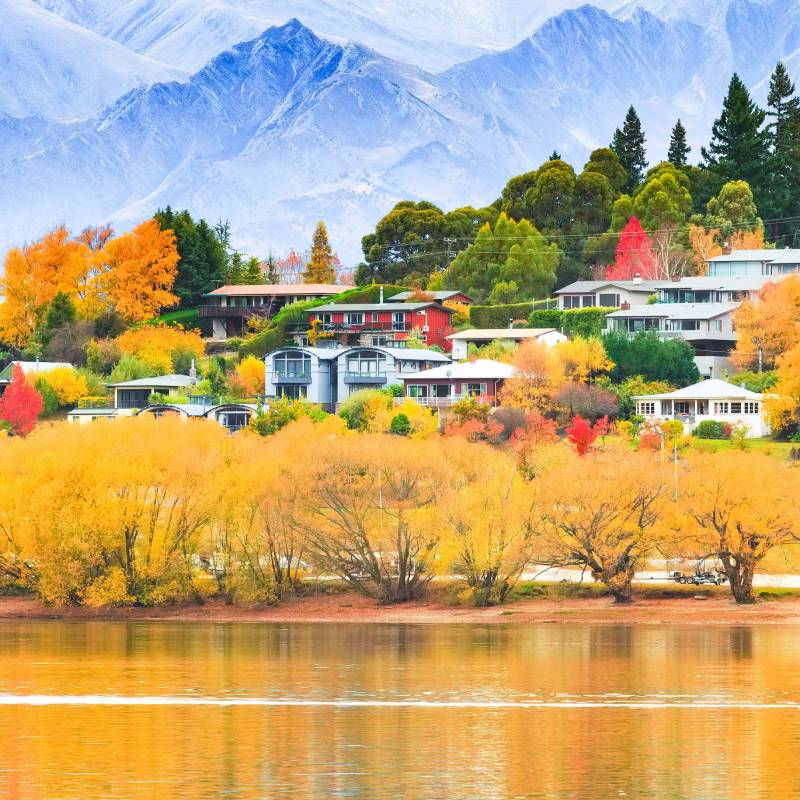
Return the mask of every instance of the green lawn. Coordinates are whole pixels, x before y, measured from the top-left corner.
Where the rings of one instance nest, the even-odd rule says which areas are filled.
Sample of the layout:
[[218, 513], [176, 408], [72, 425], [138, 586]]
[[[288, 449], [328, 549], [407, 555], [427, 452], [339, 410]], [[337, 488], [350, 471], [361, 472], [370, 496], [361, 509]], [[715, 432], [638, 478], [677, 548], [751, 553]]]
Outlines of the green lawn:
[[169, 324], [180, 324], [187, 328], [194, 327], [199, 323], [199, 312], [195, 309], [187, 309], [166, 313], [161, 315], [154, 321]]

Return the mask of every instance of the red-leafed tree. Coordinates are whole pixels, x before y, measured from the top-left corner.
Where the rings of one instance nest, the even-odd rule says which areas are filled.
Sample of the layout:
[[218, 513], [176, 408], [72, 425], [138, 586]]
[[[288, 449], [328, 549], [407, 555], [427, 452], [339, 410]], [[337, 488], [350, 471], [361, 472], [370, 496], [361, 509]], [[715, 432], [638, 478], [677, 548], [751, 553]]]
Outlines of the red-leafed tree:
[[573, 419], [571, 426], [566, 429], [567, 436], [571, 442], [575, 445], [578, 455], [585, 456], [597, 438], [607, 433], [609, 428], [608, 417], [606, 416], [600, 419], [592, 426], [587, 420], [577, 415]]
[[620, 234], [619, 240], [615, 253], [615, 259], [614, 264], [608, 267], [606, 273], [606, 279], [619, 280], [631, 280], [637, 275], [645, 280], [657, 280], [661, 278], [657, 273], [657, 264], [652, 239], [644, 229], [636, 216], [632, 216]]
[[41, 395], [27, 381], [21, 367], [17, 364], [13, 368], [12, 379], [0, 399], [0, 421], [6, 422], [10, 427], [12, 432], [21, 436], [27, 435], [35, 426], [37, 418], [43, 409], [43, 401]]

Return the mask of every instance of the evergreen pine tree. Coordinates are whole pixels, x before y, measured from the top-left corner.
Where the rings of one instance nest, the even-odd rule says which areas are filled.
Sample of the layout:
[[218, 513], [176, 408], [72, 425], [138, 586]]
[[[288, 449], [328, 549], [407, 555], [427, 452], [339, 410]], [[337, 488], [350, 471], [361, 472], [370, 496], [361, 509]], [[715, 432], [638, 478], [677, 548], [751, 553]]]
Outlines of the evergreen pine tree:
[[264, 276], [261, 263], [257, 257], [250, 257], [245, 263], [243, 271], [243, 283], [250, 285], [258, 285], [264, 283]]
[[239, 251], [234, 251], [230, 257], [226, 279], [228, 284], [235, 285], [241, 285], [247, 283], [244, 277], [244, 265], [242, 255]]
[[561, 160], [561, 155], [558, 151], [554, 149], [554, 150], [549, 157], [548, 161]]
[[310, 257], [303, 275], [303, 283], [335, 284], [336, 276], [333, 261], [333, 252], [329, 241], [327, 229], [323, 221], [319, 221], [314, 232]]
[[276, 284], [280, 283], [280, 273], [278, 269], [277, 263], [271, 251], [270, 252], [264, 265], [264, 271], [266, 282], [269, 284]]
[[703, 166], [715, 172], [723, 181], [744, 180], [749, 184], [760, 208], [765, 198], [769, 157], [769, 132], [764, 128], [765, 112], [754, 103], [746, 87], [735, 72], [731, 79], [720, 117], [714, 122], [711, 141], [708, 148], [701, 148]]
[[679, 118], [672, 130], [668, 154], [668, 161], [678, 168], [686, 167], [688, 155], [692, 148], [687, 144], [686, 134], [686, 130]]
[[769, 119], [767, 128], [771, 153], [769, 167], [770, 180], [765, 190], [765, 199], [760, 210], [765, 217], [774, 220], [769, 226], [770, 237], [778, 238], [794, 232], [797, 226], [786, 219], [797, 214], [800, 203], [800, 101], [795, 95], [795, 86], [782, 62], [778, 62], [770, 79], [766, 114]]
[[616, 153], [627, 172], [628, 176], [626, 184], [624, 188], [626, 193], [631, 194], [641, 181], [648, 163], [646, 157], [645, 143], [646, 139], [642, 128], [641, 121], [634, 107], [631, 106], [626, 115], [622, 129], [616, 128], [612, 141], [611, 149]]

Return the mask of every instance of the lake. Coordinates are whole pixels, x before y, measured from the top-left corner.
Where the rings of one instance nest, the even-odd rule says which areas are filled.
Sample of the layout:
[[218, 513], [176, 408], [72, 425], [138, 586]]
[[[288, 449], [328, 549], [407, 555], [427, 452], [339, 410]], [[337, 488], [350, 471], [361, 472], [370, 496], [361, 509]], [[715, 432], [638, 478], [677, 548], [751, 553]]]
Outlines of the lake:
[[2, 622], [0, 634], [0, 797], [16, 800], [119, 798], [470, 798], [520, 798], [741, 800], [800, 797], [800, 630], [789, 626], [681, 626], [457, 625], [405, 626], [364, 625], [59, 622]]

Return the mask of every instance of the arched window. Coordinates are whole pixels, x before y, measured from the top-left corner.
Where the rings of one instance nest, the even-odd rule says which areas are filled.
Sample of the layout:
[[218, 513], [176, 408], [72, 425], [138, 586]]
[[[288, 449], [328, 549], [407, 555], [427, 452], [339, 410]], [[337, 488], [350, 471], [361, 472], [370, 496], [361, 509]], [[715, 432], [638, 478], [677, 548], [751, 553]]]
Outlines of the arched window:
[[346, 373], [351, 376], [360, 377], [364, 377], [381, 376], [386, 374], [387, 354], [376, 350], [364, 350], [352, 351], [346, 355]]

